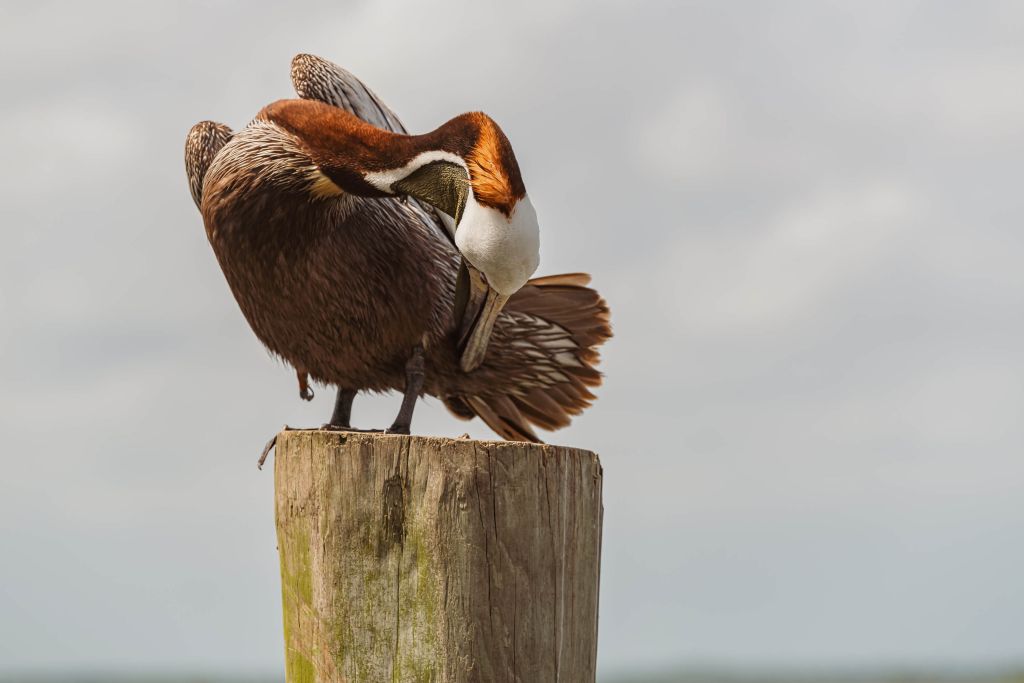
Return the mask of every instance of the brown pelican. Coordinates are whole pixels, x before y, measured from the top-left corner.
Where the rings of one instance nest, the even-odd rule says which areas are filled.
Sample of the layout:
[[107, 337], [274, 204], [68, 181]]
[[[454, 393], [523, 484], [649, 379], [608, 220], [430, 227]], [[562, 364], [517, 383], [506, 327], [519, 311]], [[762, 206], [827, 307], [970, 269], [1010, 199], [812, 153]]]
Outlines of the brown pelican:
[[462, 114], [424, 135], [409, 135], [392, 111], [353, 75], [328, 61], [300, 54], [292, 62], [292, 81], [301, 99], [277, 101], [263, 108], [249, 125], [235, 133], [222, 124], [204, 121], [191, 128], [186, 144], [186, 171], [212, 247], [245, 318], [265, 347], [295, 367], [302, 397], [310, 400], [309, 379], [339, 387], [334, 412], [327, 427], [348, 429], [353, 398], [358, 391], [403, 391], [402, 407], [389, 431], [408, 434], [415, 402], [423, 392], [438, 397], [459, 418], [479, 417], [505, 439], [539, 441], [532, 426], [553, 430], [564, 426], [594, 400], [589, 389], [600, 384], [597, 348], [611, 335], [608, 308], [583, 273], [529, 279], [538, 264], [538, 228], [510, 143], [495, 122], [482, 113]]

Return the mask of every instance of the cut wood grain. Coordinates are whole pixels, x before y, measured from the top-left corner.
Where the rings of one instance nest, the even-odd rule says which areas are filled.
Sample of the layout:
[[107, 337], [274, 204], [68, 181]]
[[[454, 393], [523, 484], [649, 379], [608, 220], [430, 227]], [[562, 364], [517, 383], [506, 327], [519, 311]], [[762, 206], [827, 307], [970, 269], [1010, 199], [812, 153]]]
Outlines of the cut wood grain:
[[587, 683], [595, 680], [602, 509], [602, 471], [598, 456], [585, 450], [536, 444], [316, 431], [286, 431], [279, 434], [275, 465], [276, 515], [282, 580], [287, 683], [425, 682], [446, 683]]

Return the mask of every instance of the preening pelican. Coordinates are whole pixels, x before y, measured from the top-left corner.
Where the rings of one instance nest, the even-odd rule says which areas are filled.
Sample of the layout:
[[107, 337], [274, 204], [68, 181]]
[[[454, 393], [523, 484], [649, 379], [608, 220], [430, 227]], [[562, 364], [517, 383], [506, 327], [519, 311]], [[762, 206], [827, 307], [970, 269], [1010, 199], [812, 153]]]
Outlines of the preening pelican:
[[277, 101], [263, 108], [249, 125], [235, 133], [222, 124], [204, 121], [191, 129], [186, 144], [186, 170], [192, 195], [203, 216], [208, 239], [245, 318], [264, 345], [295, 368], [303, 398], [312, 398], [308, 380], [339, 387], [334, 412], [327, 427], [349, 429], [351, 404], [357, 391], [400, 390], [405, 397], [390, 431], [408, 434], [417, 397], [424, 393], [439, 397], [457, 417], [479, 417], [505, 439], [538, 441], [533, 426], [551, 430], [564, 426], [594, 400], [590, 389], [600, 384], [597, 348], [611, 336], [608, 307], [582, 273], [530, 279], [539, 262], [539, 227], [508, 138], [491, 118], [481, 113], [462, 114], [423, 135], [409, 135], [395, 114], [353, 75], [328, 61], [300, 54], [292, 62], [292, 80], [300, 99]]

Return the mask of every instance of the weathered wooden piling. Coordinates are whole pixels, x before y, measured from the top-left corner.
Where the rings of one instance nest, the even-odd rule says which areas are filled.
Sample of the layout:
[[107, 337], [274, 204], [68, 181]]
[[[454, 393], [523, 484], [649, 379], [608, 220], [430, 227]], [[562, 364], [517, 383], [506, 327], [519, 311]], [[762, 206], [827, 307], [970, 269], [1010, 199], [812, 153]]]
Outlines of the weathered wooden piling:
[[597, 455], [580, 449], [523, 443], [312, 431], [285, 431], [278, 438], [275, 465], [276, 517], [281, 566], [287, 682], [584, 683], [595, 681], [602, 512], [602, 469]]

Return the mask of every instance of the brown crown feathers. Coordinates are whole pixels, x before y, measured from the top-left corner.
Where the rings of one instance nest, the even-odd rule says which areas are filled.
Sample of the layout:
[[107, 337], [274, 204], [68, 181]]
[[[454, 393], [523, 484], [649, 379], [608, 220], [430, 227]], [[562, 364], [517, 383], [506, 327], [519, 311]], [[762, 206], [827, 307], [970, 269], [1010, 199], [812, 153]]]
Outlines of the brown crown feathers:
[[345, 191], [362, 196], [379, 197], [387, 194], [366, 181], [364, 174], [403, 167], [424, 151], [445, 151], [462, 158], [466, 163], [475, 199], [480, 203], [510, 215], [517, 201], [527, 193], [510, 143], [498, 125], [487, 114], [472, 112], [455, 117], [433, 131], [422, 135], [397, 134], [374, 127], [346, 111], [321, 102], [308, 100], [280, 100], [265, 107], [256, 118], [274, 122], [294, 135], [323, 173]]

